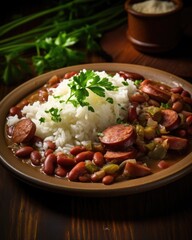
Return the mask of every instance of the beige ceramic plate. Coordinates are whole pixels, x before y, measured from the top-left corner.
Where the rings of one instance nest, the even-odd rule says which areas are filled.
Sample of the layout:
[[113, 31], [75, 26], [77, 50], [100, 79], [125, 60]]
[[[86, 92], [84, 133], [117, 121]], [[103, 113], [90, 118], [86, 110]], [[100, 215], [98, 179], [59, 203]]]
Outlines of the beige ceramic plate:
[[105, 63], [100, 63], [96, 64], [92, 64], [80, 65], [68, 67], [47, 73], [32, 79], [21, 85], [4, 98], [0, 103], [0, 151], [1, 161], [3, 165], [20, 179], [29, 184], [51, 191], [83, 196], [97, 196], [101, 197], [106, 196], [114, 196], [130, 194], [142, 192], [160, 187], [176, 180], [189, 173], [192, 169], [192, 152], [178, 162], [170, 167], [159, 172], [145, 177], [129, 180], [122, 182], [115, 183], [111, 185], [105, 185], [101, 183], [89, 183], [71, 182], [66, 180], [48, 176], [41, 173], [29, 165], [23, 163], [14, 157], [10, 149], [7, 147], [4, 130], [5, 129], [6, 117], [11, 106], [13, 106], [30, 93], [40, 87], [53, 75], [62, 75], [67, 72], [72, 71], [77, 71], [81, 69], [103, 70], [113, 72], [119, 71], [121, 70], [139, 73], [147, 78], [166, 83], [172, 86], [182, 85], [185, 88], [192, 93], [192, 85], [180, 78], [176, 76], [166, 72], [152, 68], [143, 66], [127, 64]]

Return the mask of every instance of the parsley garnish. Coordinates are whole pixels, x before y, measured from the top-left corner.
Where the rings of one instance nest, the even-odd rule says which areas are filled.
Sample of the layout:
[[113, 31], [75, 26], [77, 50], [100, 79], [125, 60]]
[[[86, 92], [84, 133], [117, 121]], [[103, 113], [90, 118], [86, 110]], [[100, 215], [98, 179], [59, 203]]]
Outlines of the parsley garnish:
[[141, 83], [143, 80], [135, 80], [134, 83], [135, 86], [138, 87], [139, 87]]
[[52, 108], [54, 107], [50, 108], [50, 109], [45, 111], [46, 113], [50, 113], [51, 117], [51, 120], [55, 122], [61, 122], [61, 119], [60, 112], [62, 109], [59, 110], [58, 108]]
[[113, 104], [113, 98], [108, 97], [107, 99], [106, 97], [106, 101], [112, 104]]
[[[71, 102], [76, 108], [78, 105], [83, 106], [87, 106], [90, 111], [94, 112], [94, 110], [92, 106], [86, 100], [86, 99], [89, 95], [89, 91], [87, 90], [90, 90], [97, 95], [101, 97], [105, 97], [105, 90], [112, 91], [116, 91], [117, 89], [118, 88], [111, 83], [108, 78], [102, 78], [95, 73], [94, 71], [90, 70], [86, 70], [85, 72], [81, 71], [79, 75], [75, 75], [72, 79], [68, 85], [69, 86], [71, 91], [69, 97], [66, 102]], [[110, 102], [108, 103], [113, 103], [113, 99], [112, 98], [107, 98], [106, 101]]]
[[169, 103], [161, 103], [160, 107], [164, 108], [165, 109], [169, 109], [171, 107]]
[[125, 86], [128, 86], [130, 84], [126, 81], [124, 81], [121, 83]]
[[45, 122], [45, 118], [43, 117], [42, 117], [39, 119], [40, 123], [44, 123]]
[[121, 124], [125, 122], [120, 118], [117, 118], [116, 121], [117, 124]]

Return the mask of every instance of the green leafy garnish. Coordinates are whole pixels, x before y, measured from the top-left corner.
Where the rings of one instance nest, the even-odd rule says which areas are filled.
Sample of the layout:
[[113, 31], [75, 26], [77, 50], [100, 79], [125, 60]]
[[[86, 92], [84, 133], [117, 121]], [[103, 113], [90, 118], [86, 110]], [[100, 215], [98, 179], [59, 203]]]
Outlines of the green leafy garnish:
[[141, 83], [143, 80], [135, 80], [134, 83], [135, 86], [138, 87], [139, 87]]
[[55, 69], [72, 64], [76, 64], [80, 62], [82, 62], [85, 57], [85, 54], [80, 51], [75, 50], [70, 47], [74, 45], [78, 42], [78, 39], [74, 36], [70, 37], [66, 32], [62, 32], [64, 33], [59, 33], [57, 37], [55, 39], [51, 37], [43, 39], [40, 39], [36, 41], [37, 52], [37, 56], [33, 56], [33, 63], [38, 73], [41, 74], [46, 71]]
[[29, 78], [51, 70], [67, 66], [88, 62], [90, 54], [96, 53], [109, 60], [110, 56], [107, 55], [102, 49], [99, 41], [104, 33], [112, 29], [125, 23], [127, 19], [122, 0], [109, 0], [105, 1], [101, 0], [94, 1], [86, 0], [62, 0], [58, 1], [46, 1], [46, 6], [39, 8], [39, 11], [32, 11], [30, 15], [24, 12], [16, 18], [10, 15], [9, 22], [0, 25], [0, 81], [7, 85], [19, 83]]
[[116, 121], [117, 124], [121, 124], [124, 123], [124, 120], [120, 119], [122, 118], [117, 118]]
[[113, 104], [113, 98], [108, 97], [107, 99], [106, 97], [106, 101], [112, 104]]
[[51, 117], [51, 120], [55, 122], [61, 122], [61, 119], [60, 112], [62, 109], [59, 110], [58, 108], [52, 108], [54, 107], [50, 108], [50, 109], [45, 111], [46, 113], [50, 113]]
[[122, 110], [126, 111], [127, 109], [126, 108], [121, 106], [121, 104], [118, 104], [118, 105]]
[[128, 86], [130, 84], [126, 81], [124, 81], [121, 83], [125, 86]]
[[45, 118], [43, 117], [42, 117], [39, 119], [40, 123], [44, 123], [45, 122]]
[[[68, 85], [69, 86], [71, 91], [69, 97], [66, 102], [70, 102], [76, 107], [79, 105], [83, 107], [83, 106], [87, 106], [89, 110], [93, 112], [94, 110], [92, 106], [86, 100], [86, 99], [89, 95], [89, 90], [101, 97], [105, 97], [105, 92], [106, 90], [111, 91], [116, 91], [117, 87], [112, 84], [113, 83], [108, 80], [108, 78], [100, 78], [94, 71], [90, 70], [86, 70], [85, 72], [81, 71], [79, 75], [75, 75]], [[106, 97], [106, 101], [110, 103], [113, 103], [113, 99], [108, 97], [107, 99]]]
[[168, 109], [172, 106], [168, 103], [161, 103], [160, 107], [166, 109]]

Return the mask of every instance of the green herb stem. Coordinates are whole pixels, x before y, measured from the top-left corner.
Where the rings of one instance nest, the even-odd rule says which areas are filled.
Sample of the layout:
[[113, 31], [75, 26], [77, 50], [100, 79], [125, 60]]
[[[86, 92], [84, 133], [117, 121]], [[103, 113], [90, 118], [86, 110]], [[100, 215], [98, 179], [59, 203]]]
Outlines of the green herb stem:
[[[126, 15], [124, 15], [124, 9], [122, 0], [113, 1], [91, 0], [68, 0], [63, 3], [27, 16], [21, 17], [1, 26], [0, 27], [0, 41], [1, 75], [3, 80], [6, 84], [13, 81], [14, 78], [21, 77], [23, 73], [29, 69], [24, 62], [26, 56], [28, 57], [27, 64], [31, 62], [32, 67], [40, 66], [39, 70], [34, 69], [38, 75], [44, 71], [68, 65], [81, 63], [82, 58], [86, 56], [86, 51], [96, 51], [99, 49], [96, 41], [101, 37], [103, 33], [126, 22]], [[85, 54], [72, 48], [74, 44], [78, 44], [81, 43]], [[67, 37], [59, 35], [63, 33], [67, 34]], [[30, 30], [30, 25], [35, 26]], [[57, 45], [59, 41], [62, 45]], [[33, 56], [36, 52], [38, 56]], [[36, 60], [37, 65], [33, 65]], [[30, 54], [31, 59], [28, 58]]]
[[0, 36], [2, 36], [7, 33], [13, 29], [34, 20], [44, 16], [52, 13], [57, 12], [60, 10], [67, 9], [71, 7], [75, 4], [82, 4], [88, 2], [88, 0], [74, 0], [65, 4], [59, 5], [55, 7], [47, 9], [48, 10], [41, 11], [37, 13], [27, 16], [20, 18], [11, 22], [0, 27]]

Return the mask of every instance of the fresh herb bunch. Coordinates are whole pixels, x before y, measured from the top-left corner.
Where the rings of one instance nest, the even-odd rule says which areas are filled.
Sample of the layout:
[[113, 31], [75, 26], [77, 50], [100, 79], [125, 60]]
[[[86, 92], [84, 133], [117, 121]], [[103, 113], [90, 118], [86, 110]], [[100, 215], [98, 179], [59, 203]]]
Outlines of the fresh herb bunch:
[[30, 15], [22, 16], [0, 26], [0, 57], [1, 81], [6, 84], [14, 84], [23, 81], [27, 77], [41, 74], [47, 71], [62, 67], [81, 63], [86, 61], [86, 57], [89, 52], [103, 52], [98, 42], [103, 33], [126, 22], [126, 15], [124, 9], [124, 0], [118, 0], [117, 1], [109, 0], [105, 1], [101, 0], [63, 0], [55, 5], [51, 4], [51, 6]]

